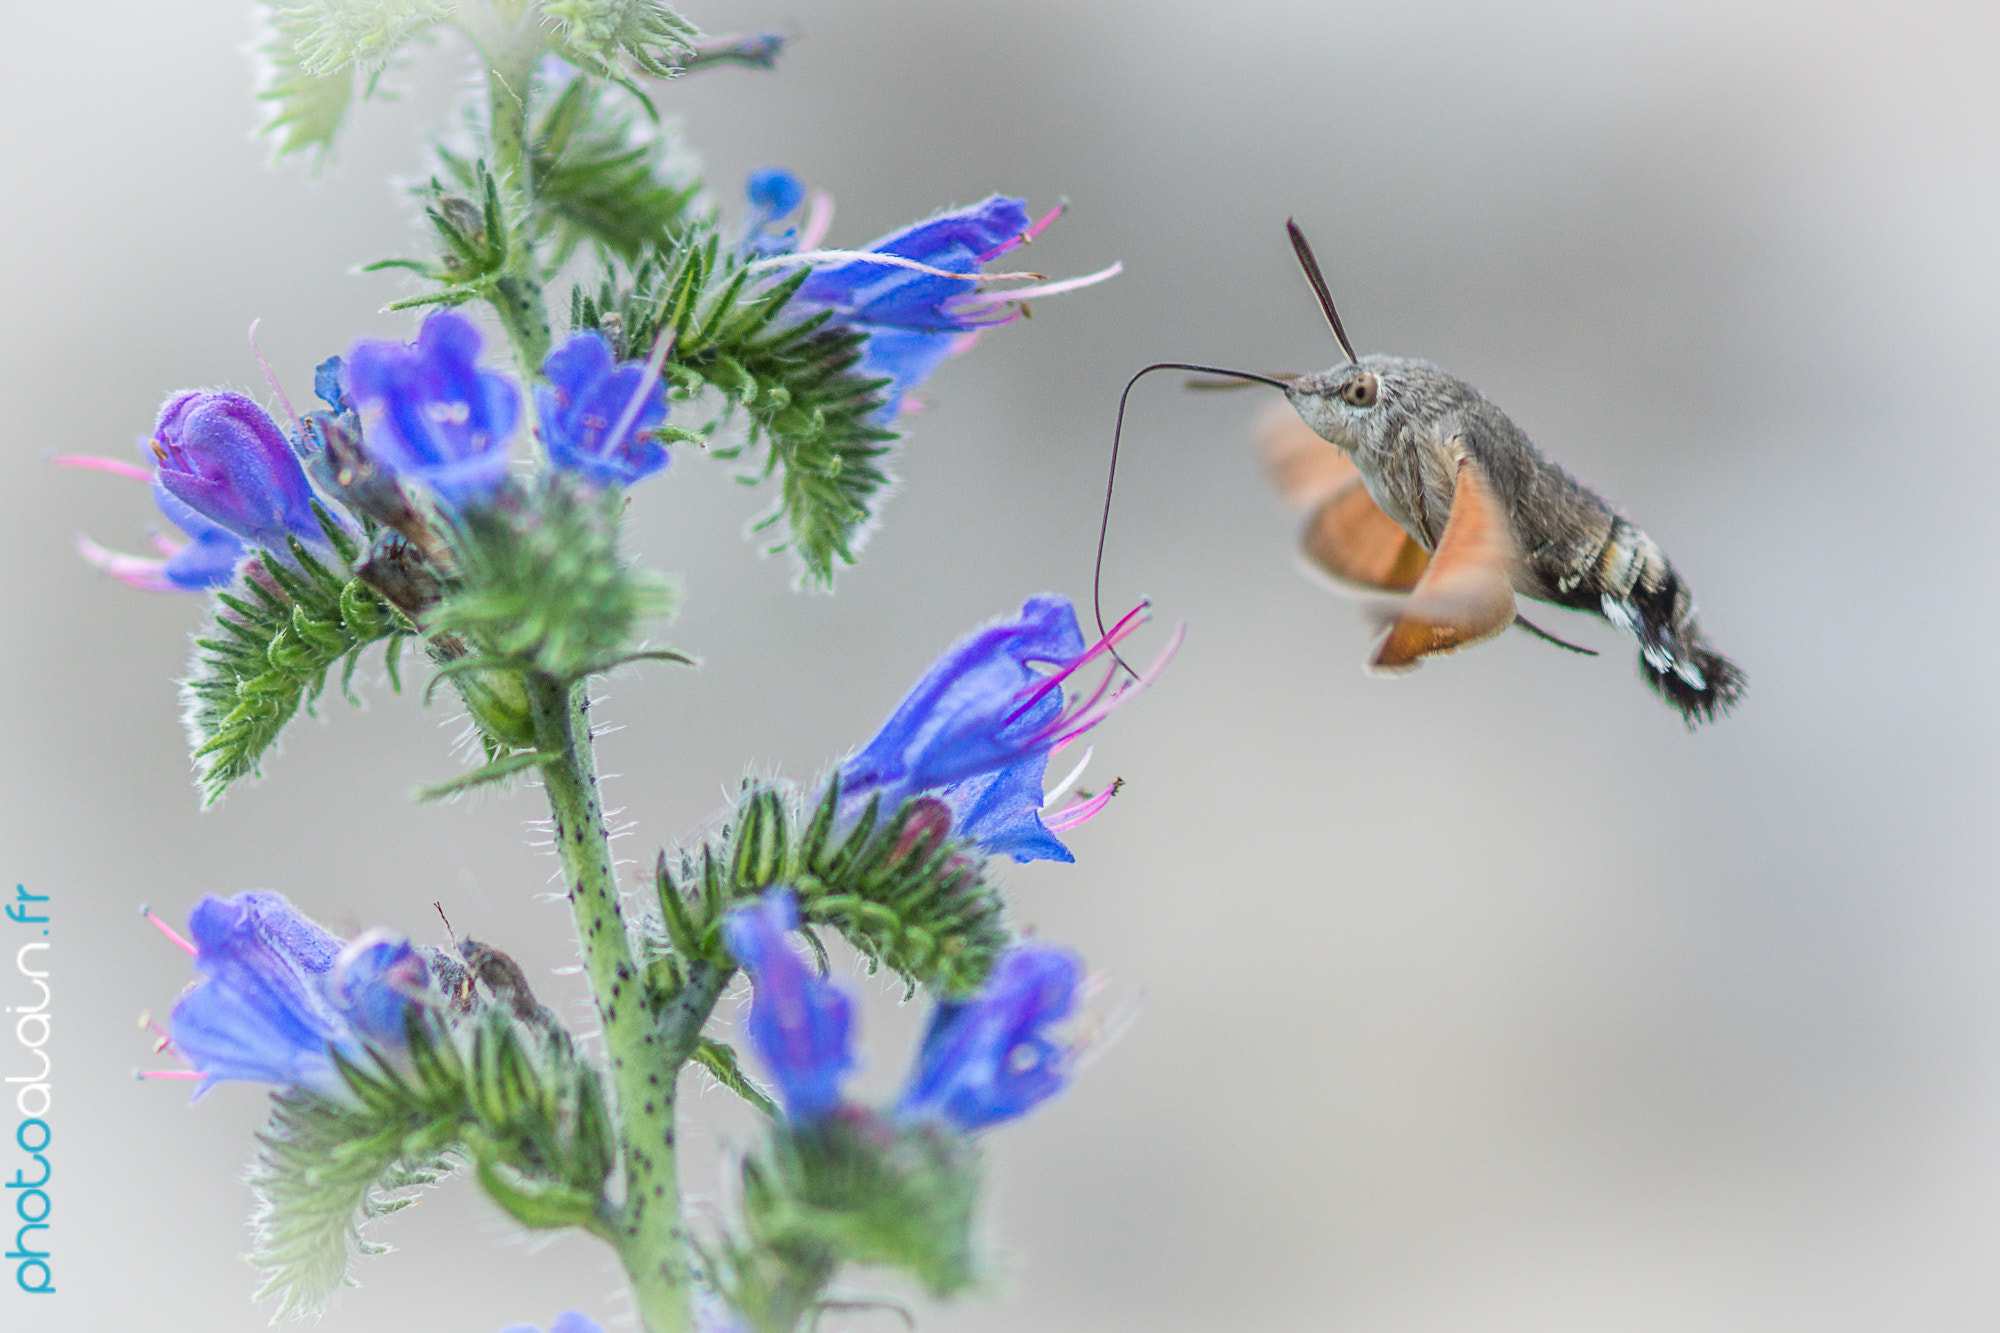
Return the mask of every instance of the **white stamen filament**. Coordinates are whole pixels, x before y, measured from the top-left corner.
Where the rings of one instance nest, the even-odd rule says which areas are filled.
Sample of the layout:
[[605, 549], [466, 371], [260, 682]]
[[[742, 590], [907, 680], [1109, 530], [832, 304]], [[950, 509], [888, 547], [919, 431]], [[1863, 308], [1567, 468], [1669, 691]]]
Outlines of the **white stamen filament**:
[[945, 270], [903, 256], [870, 251], [832, 250], [816, 250], [768, 257], [748, 264], [745, 270], [753, 273], [803, 263], [810, 264], [824, 262], [863, 262], [908, 269], [934, 276], [958, 280], [979, 281], [1042, 281], [1046, 275], [1031, 272], [987, 274], [978, 271], [960, 272]]
[[675, 330], [669, 330], [658, 337], [639, 384], [612, 431], [604, 439], [612, 445], [621, 440], [637, 419], [652, 388], [659, 380], [664, 363], [672, 348], [675, 338]]
[[1045, 794], [1041, 809], [1048, 809], [1069, 794], [1079, 781], [1091, 759], [1094, 748], [1087, 747], [1081, 759], [1067, 775], [1052, 789]]

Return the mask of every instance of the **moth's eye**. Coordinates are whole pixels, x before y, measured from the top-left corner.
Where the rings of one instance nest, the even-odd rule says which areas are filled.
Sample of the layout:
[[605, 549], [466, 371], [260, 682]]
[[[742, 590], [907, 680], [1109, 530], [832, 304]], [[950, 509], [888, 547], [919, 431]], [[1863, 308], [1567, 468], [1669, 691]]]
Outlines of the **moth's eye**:
[[1379, 390], [1379, 380], [1373, 373], [1364, 372], [1340, 390], [1340, 396], [1347, 402], [1355, 406], [1365, 408], [1374, 406], [1378, 400]]

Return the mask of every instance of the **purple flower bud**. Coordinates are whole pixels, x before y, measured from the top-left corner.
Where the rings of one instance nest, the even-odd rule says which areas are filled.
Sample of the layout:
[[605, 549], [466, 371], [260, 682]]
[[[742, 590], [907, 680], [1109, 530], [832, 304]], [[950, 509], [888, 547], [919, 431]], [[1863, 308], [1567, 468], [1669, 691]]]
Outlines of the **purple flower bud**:
[[855, 1064], [850, 1047], [851, 1000], [840, 988], [817, 975], [786, 938], [799, 922], [791, 892], [776, 888], [751, 905], [735, 909], [725, 916], [721, 928], [725, 943], [752, 980], [755, 991], [747, 1028], [763, 1063], [777, 1085], [788, 1118], [805, 1123], [822, 1118], [840, 1106], [842, 1081]]
[[637, 362], [615, 363], [608, 341], [594, 330], [574, 333], [546, 359], [542, 370], [551, 383], [534, 387], [542, 441], [553, 467], [577, 473], [589, 484], [601, 489], [626, 486], [666, 467], [670, 458], [664, 445], [646, 435], [663, 423], [668, 413], [666, 389], [649, 367]]
[[1110, 672], [1091, 692], [1076, 690], [1072, 678], [1083, 665], [1108, 654], [1142, 622], [1137, 609], [1096, 644], [1086, 648], [1072, 603], [1058, 595], [1029, 598], [1017, 617], [994, 622], [961, 639], [931, 667], [869, 743], [841, 767], [843, 805], [850, 818], [873, 796], [890, 810], [923, 793], [936, 793], [954, 813], [954, 836], [971, 841], [987, 854], [1008, 854], [1021, 861], [1074, 859], [1042, 821], [1044, 779], [1049, 755], [1095, 726], [1157, 676], [1178, 643], [1178, 636], [1142, 678], [1114, 691]]
[[380, 931], [366, 933], [347, 946], [276, 894], [250, 891], [230, 899], [205, 897], [189, 916], [189, 932], [201, 981], [176, 1002], [171, 1021], [172, 1044], [202, 1079], [197, 1095], [222, 1079], [246, 1079], [337, 1095], [342, 1086], [331, 1052], [358, 1059], [364, 1042], [382, 1050], [399, 1049], [405, 1042], [405, 1013], [428, 986], [428, 967], [406, 939]]
[[509, 377], [476, 367], [482, 337], [467, 318], [446, 310], [426, 319], [414, 344], [362, 339], [350, 351], [341, 370], [344, 390], [363, 420], [366, 452], [388, 471], [427, 484], [447, 505], [478, 505], [490, 500], [508, 479], [508, 445], [518, 419], [521, 394]]
[[326, 540], [312, 509], [312, 491], [297, 458], [274, 421], [250, 398], [231, 392], [185, 391], [172, 397], [162, 408], [150, 446], [158, 462], [157, 478], [165, 491], [195, 513], [248, 542], [282, 552], [288, 535], [323, 546]]
[[156, 475], [153, 485], [154, 499], [161, 512], [192, 540], [169, 554], [159, 569], [164, 582], [175, 589], [193, 591], [225, 586], [233, 579], [236, 568], [249, 549], [236, 534], [210, 522], [173, 496]]
[[934, 1013], [897, 1113], [905, 1121], [942, 1121], [962, 1132], [973, 1132], [1021, 1115], [1063, 1088], [1070, 1077], [1073, 1049], [1048, 1037], [1045, 1030], [1070, 1015], [1083, 974], [1081, 959], [1068, 950], [1032, 941], [1013, 945], [1001, 955], [985, 985], [971, 1000], [941, 1003]]

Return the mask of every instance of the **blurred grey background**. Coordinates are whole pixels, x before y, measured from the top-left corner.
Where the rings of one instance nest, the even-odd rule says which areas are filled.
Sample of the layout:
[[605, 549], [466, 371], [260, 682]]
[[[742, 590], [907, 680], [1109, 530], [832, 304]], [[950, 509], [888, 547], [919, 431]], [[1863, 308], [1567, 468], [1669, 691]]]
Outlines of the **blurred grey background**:
[[[1126, 263], [1110, 286], [1049, 301], [937, 375], [898, 464], [906, 485], [837, 597], [802, 597], [739, 533], [766, 501], [695, 455], [638, 492], [633, 536], [647, 559], [686, 577], [686, 611], [665, 637], [706, 664], [610, 681], [604, 759], [634, 862], [701, 824], [747, 767], [804, 778], [861, 740], [955, 634], [1045, 588], [1085, 598], [1115, 394], [1133, 368], [1162, 357], [1307, 371], [1336, 357], [1281, 235], [1288, 214], [1312, 234], [1360, 346], [1432, 358], [1472, 381], [1659, 539], [1697, 590], [1709, 634], [1751, 673], [1741, 712], [1692, 738], [1637, 682], [1629, 646], [1599, 626], [1553, 623], [1609, 651], [1589, 661], [1515, 635], [1395, 683], [1363, 677], [1366, 625], [1292, 569], [1292, 525], [1243, 446], [1258, 394], [1190, 396], [1158, 377], [1136, 395], [1106, 577], [1112, 602], [1149, 594], [1189, 638], [1159, 688], [1100, 732], [1095, 777], [1129, 780], [1109, 814], [1073, 837], [1080, 864], [1009, 871], [1020, 920], [1081, 950], [1140, 1018], [1068, 1096], [991, 1139], [999, 1278], [991, 1298], [919, 1313], [927, 1330], [1974, 1329], [2000, 1324], [2000, 905], [1990, 855], [1996, 787], [1993, 375], [2000, 346], [2000, 10], [1979, 3], [1011, 4], [767, 2], [689, 8], [709, 31], [796, 25], [779, 75], [717, 70], [666, 89], [730, 208], [747, 169], [782, 162], [837, 196], [843, 245], [996, 189], [1075, 207], [1031, 252], [1051, 275]], [[378, 311], [404, 288], [352, 266], [419, 244], [389, 177], [420, 169], [419, 138], [461, 87], [460, 48], [447, 43], [403, 76], [404, 101], [361, 107], [330, 171], [266, 170], [253, 123], [241, 3], [16, 7], [0, 104], [4, 600], [0, 877], [54, 896], [56, 1297], [0, 1296], [8, 1330], [254, 1330], [240, 1176], [264, 1098], [235, 1084], [188, 1108], [183, 1085], [132, 1082], [149, 1053], [134, 1016], [168, 1009], [188, 970], [135, 912], [143, 901], [178, 919], [201, 894], [273, 887], [340, 930], [378, 922], [438, 938], [432, 903], [544, 974], [575, 961], [529, 791], [419, 809], [407, 792], [456, 771], [457, 720], [382, 689], [294, 730], [264, 783], [197, 811], [172, 687], [201, 605], [104, 581], [70, 553], [75, 533], [134, 550], [155, 517], [139, 486], [44, 465], [45, 451], [125, 452], [170, 389], [208, 383], [264, 392], [242, 337], [252, 317], [296, 400], [323, 355], [414, 324]], [[587, 1237], [526, 1240], [460, 1180], [378, 1230], [392, 1244], [320, 1326], [485, 1332], [573, 1307], [620, 1320], [619, 1274]], [[690, 1184], [712, 1195], [749, 1121], [690, 1081]], [[893, 1086], [916, 1015], [869, 982], [869, 1088]], [[548, 986], [582, 1020], [575, 976]], [[828, 1326], [895, 1329], [882, 1312]]]

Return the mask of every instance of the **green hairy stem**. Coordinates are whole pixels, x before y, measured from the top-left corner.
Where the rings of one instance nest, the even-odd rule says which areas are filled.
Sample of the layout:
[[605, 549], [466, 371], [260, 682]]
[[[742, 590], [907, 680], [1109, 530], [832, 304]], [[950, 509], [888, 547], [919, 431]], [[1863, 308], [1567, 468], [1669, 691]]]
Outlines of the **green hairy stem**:
[[[686, 1238], [681, 1217], [675, 1142], [676, 1077], [726, 978], [716, 978], [706, 987], [707, 1003], [669, 1009], [670, 1024], [657, 1023], [630, 949], [597, 784], [585, 684], [569, 684], [540, 671], [525, 676], [539, 751], [546, 756], [543, 774], [558, 850], [617, 1099], [617, 1122], [625, 1195], [608, 1218], [605, 1232], [618, 1252], [633, 1286], [637, 1307], [650, 1333], [676, 1333], [691, 1328]], [[692, 984], [680, 998], [696, 1001]]]
[[510, 247], [506, 274], [497, 281], [490, 298], [505, 328], [525, 379], [534, 379], [550, 348], [551, 336], [535, 245], [534, 185], [529, 146], [530, 96], [533, 72], [545, 49], [541, 31], [531, 18], [487, 45], [489, 126], [492, 167], [509, 202], [516, 238]]

